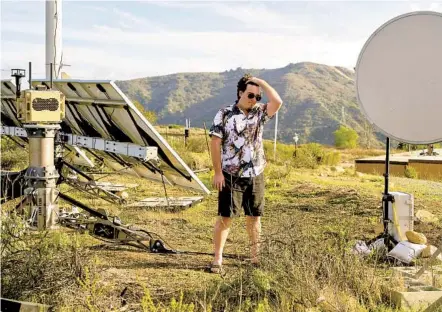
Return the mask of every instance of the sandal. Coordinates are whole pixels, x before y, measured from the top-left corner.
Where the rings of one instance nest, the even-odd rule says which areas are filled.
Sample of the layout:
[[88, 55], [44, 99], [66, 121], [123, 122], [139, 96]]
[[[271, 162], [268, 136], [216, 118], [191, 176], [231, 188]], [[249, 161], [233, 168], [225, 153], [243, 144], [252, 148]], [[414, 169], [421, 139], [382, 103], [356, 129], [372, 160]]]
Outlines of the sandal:
[[215, 264], [210, 264], [207, 269], [208, 272], [211, 273], [218, 274], [222, 274], [220, 275], [224, 274], [224, 270], [222, 266], [223, 265]]

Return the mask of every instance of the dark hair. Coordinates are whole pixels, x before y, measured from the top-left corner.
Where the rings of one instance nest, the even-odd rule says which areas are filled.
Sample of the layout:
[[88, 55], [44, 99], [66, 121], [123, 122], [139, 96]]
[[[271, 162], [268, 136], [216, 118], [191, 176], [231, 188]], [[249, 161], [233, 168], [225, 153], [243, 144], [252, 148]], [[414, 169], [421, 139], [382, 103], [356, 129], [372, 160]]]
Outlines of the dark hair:
[[247, 86], [248, 85], [252, 85], [260, 87], [259, 86], [259, 85], [253, 82], [249, 82], [247, 83], [248, 80], [253, 77], [253, 76], [249, 74], [246, 74], [238, 81], [237, 86], [237, 99], [239, 99], [240, 98], [239, 93], [240, 91], [244, 92], [246, 90]]

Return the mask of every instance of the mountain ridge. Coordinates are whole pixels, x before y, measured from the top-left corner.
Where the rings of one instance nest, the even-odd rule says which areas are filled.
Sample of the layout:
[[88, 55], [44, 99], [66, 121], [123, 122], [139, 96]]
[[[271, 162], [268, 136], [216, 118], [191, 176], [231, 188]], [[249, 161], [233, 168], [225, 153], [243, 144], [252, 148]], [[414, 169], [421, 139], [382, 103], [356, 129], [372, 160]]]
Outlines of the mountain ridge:
[[[145, 109], [156, 112], [158, 119], [158, 124], [179, 124], [184, 125], [186, 119], [190, 119], [191, 126], [202, 127], [204, 123], [209, 128], [218, 109], [233, 103], [236, 99], [236, 85], [238, 81], [244, 74], [248, 73], [265, 80], [276, 89], [284, 102], [278, 114], [278, 140], [288, 143], [293, 141], [293, 137], [297, 132], [300, 139], [298, 143], [317, 142], [323, 144], [332, 145], [334, 141], [333, 133], [342, 123], [352, 128], [359, 133], [361, 145], [379, 146], [378, 138], [357, 104], [355, 88], [355, 72], [343, 66], [332, 66], [310, 62], [291, 63], [284, 67], [271, 69], [246, 69], [240, 68], [227, 70], [223, 72], [193, 72], [170, 74], [162, 76], [155, 76], [118, 81], [115, 82], [131, 99], [140, 102]], [[275, 119], [265, 126], [264, 138], [274, 138]], [[262, 102], [267, 100], [264, 93]]]

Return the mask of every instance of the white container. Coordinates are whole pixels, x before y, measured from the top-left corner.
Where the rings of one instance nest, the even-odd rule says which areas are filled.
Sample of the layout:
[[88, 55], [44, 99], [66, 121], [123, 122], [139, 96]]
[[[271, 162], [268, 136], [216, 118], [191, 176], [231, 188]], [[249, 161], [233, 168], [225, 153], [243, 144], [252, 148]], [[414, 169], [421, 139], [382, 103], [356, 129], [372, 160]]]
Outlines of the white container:
[[399, 234], [394, 223], [393, 207], [391, 202], [388, 203], [388, 217], [391, 222], [388, 226], [388, 230], [389, 234], [395, 238], [395, 240], [399, 242], [403, 240], [407, 240], [405, 232], [414, 230], [414, 200], [413, 195], [405, 193], [399, 192], [388, 192], [394, 197], [395, 201], [394, 203], [396, 211], [397, 221], [399, 225], [399, 230], [402, 235], [402, 240]]

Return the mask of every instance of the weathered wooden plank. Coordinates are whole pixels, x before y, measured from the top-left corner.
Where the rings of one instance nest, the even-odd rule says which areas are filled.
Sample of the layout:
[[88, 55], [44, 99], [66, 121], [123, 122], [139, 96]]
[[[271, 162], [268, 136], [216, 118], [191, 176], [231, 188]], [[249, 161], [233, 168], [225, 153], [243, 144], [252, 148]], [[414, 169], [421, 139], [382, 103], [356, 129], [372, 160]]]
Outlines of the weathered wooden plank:
[[155, 197], [147, 198], [137, 202], [128, 205], [128, 207], [169, 207], [167, 206], [174, 207], [188, 207], [193, 205], [202, 201], [204, 197], [201, 196], [197, 197], [170, 197], [166, 199], [165, 197]]

